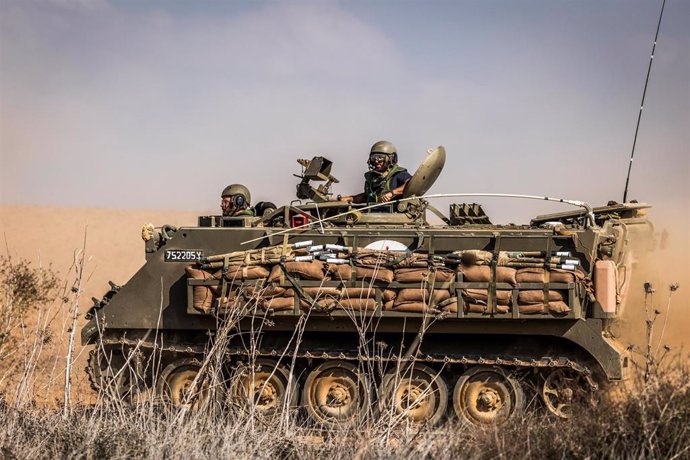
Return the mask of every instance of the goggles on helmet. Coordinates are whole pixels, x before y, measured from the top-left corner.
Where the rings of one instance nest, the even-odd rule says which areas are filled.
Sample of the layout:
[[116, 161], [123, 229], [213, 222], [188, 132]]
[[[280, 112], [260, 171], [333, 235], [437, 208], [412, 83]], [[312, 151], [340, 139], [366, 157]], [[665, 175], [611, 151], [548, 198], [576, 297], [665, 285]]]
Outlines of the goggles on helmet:
[[385, 164], [389, 161], [389, 157], [387, 154], [381, 153], [371, 153], [369, 157], [369, 164], [373, 165], [378, 162], [381, 162]]

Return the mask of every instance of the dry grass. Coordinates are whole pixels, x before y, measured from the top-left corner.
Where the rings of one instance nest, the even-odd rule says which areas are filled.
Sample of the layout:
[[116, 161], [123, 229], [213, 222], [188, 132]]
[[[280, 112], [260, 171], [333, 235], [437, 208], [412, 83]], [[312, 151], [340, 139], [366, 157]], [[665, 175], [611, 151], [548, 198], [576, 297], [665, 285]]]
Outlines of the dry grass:
[[639, 393], [632, 394], [618, 403], [603, 405], [593, 411], [583, 412], [568, 420], [555, 419], [540, 412], [532, 412], [499, 428], [469, 429], [450, 421], [440, 428], [408, 426], [391, 429], [384, 423], [376, 423], [356, 429], [346, 428], [324, 432], [310, 428], [299, 414], [289, 413], [290, 424], [283, 424], [280, 418], [259, 423], [242, 414], [224, 412], [215, 414], [166, 410], [151, 404], [138, 405], [125, 410], [119, 405], [99, 404], [93, 407], [78, 408], [65, 418], [57, 411], [0, 404], [0, 445], [5, 458], [45, 458], [49, 457], [100, 458], [201, 458], [222, 457], [245, 458], [398, 458], [449, 458], [453, 457], [482, 458], [689, 458], [690, 452], [690, 375], [684, 367], [656, 379]]

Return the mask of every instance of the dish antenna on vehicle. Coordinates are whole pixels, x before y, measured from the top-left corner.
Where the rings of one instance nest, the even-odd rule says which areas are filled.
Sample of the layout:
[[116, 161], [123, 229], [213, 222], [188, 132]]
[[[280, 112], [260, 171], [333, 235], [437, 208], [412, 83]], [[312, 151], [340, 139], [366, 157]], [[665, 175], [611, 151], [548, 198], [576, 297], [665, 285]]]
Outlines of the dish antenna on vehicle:
[[405, 188], [403, 194], [403, 198], [408, 198], [414, 196], [423, 196], [430, 189], [439, 176], [444, 166], [446, 157], [445, 147], [440, 146], [428, 150], [428, 155], [417, 169]]

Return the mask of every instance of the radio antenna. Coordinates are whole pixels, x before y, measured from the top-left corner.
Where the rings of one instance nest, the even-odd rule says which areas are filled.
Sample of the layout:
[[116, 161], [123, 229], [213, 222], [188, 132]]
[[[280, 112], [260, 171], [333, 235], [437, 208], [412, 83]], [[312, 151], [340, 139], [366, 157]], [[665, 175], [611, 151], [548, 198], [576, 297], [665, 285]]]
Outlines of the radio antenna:
[[623, 198], [623, 203], [627, 202], [627, 197], [629, 182], [634, 156], [636, 143], [646, 94], [648, 84], [653, 60], [658, 37], [662, 18], [666, 0], [663, 0], [658, 22], [656, 33], [654, 40], [651, 54], [647, 73], [642, 98], [642, 100], [638, 116], [632, 149], [626, 180]]

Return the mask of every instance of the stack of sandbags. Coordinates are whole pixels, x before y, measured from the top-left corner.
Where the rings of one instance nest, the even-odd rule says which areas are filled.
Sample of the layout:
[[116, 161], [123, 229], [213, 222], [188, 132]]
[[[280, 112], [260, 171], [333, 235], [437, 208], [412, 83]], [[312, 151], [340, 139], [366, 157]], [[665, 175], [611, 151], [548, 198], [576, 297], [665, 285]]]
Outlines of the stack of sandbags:
[[[301, 262], [288, 262], [284, 263], [285, 271], [291, 276], [306, 280], [324, 280], [329, 270], [329, 266], [324, 262], [316, 260], [311, 261]], [[272, 268], [268, 277], [268, 282], [279, 281], [284, 272], [282, 267], [278, 264], [277, 264], [272, 267]]]
[[[477, 299], [467, 299], [463, 298], [464, 302], [464, 313], [470, 313], [491, 314], [490, 309], [486, 303], [482, 303]], [[441, 311], [453, 314], [458, 313], [458, 300], [456, 297], [452, 297], [447, 300], [440, 303], [438, 307]], [[495, 309], [496, 313], [508, 313], [510, 310], [510, 306], [498, 304]]]
[[[461, 293], [465, 304], [465, 312], [478, 312], [485, 313], [489, 311], [488, 302], [489, 293], [487, 289], [463, 289]], [[508, 290], [496, 290], [496, 306], [495, 311], [498, 313], [507, 313], [510, 309], [512, 297], [512, 291]]]
[[269, 277], [270, 272], [265, 266], [259, 265], [244, 266], [242, 265], [228, 265], [228, 271], [225, 276], [227, 280], [232, 282], [236, 281], [259, 280], [263, 280]]
[[[488, 289], [463, 289], [462, 294], [465, 305], [465, 311], [469, 312], [488, 313]], [[461, 273], [464, 282], [482, 282], [487, 283], [491, 281], [491, 267], [488, 265], [469, 265], [461, 264], [457, 266], [457, 271]], [[512, 290], [496, 289], [496, 307], [495, 311], [499, 313], [506, 313], [510, 311], [510, 307], [512, 296]], [[517, 284], [516, 277], [516, 269], [510, 267], [496, 266], [496, 283], [506, 283], [513, 287]]]
[[366, 267], [356, 266], [354, 267], [356, 280], [361, 281], [378, 282], [387, 283], [391, 283], [394, 278], [394, 274], [393, 270], [386, 268], [378, 267], [372, 268]]
[[327, 279], [335, 281], [349, 282], [351, 278], [352, 272], [352, 267], [348, 264], [328, 264], [327, 271]]
[[447, 282], [451, 281], [455, 279], [455, 271], [444, 267], [435, 268], [431, 268], [427, 267], [413, 268], [397, 268], [394, 272], [394, 280], [401, 283], [424, 283]]
[[517, 270], [516, 279], [518, 283], [544, 283], [547, 281], [546, 276], [548, 272], [549, 282], [560, 283], [573, 283], [583, 279], [585, 275], [581, 270], [572, 271], [557, 269], [547, 270], [543, 268], [521, 268]]
[[[208, 286], [198, 285], [193, 287], [193, 308], [204, 313], [209, 313], [213, 307], [213, 302], [219, 294], [219, 286]], [[195, 268], [191, 266], [187, 266], [185, 269], [188, 278], [199, 280], [219, 280], [223, 277], [221, 269], [212, 273], [211, 272]]]
[[[463, 276], [463, 281], [468, 282], [491, 282], [491, 267], [487, 265], [467, 265], [461, 264], [457, 266], [457, 271], [461, 272]], [[507, 283], [514, 287], [517, 283], [516, 276], [517, 271], [515, 268], [498, 266], [496, 269], [496, 283]]]
[[[353, 310], [368, 310], [372, 311], [376, 309], [375, 288], [349, 288], [327, 287], [305, 287], [301, 289], [305, 295], [310, 297], [314, 301], [311, 302], [305, 299], [300, 299], [300, 308], [307, 310], [314, 308], [318, 310], [348, 309]], [[295, 289], [286, 289], [282, 295], [270, 298], [265, 298], [260, 301], [260, 307], [277, 311], [294, 309], [295, 305]]]
[[388, 290], [384, 291], [384, 309], [392, 311], [405, 312], [421, 313], [430, 311], [440, 303], [447, 300], [452, 296], [448, 290], [440, 289], [434, 289], [430, 290], [422, 287], [418, 288], [407, 288], [396, 291], [392, 290]]
[[564, 292], [552, 290], [548, 291], [546, 296], [544, 290], [525, 290], [519, 292], [518, 297], [519, 313], [527, 314], [544, 313], [549, 312], [555, 314], [566, 314], [572, 310], [565, 301]]

